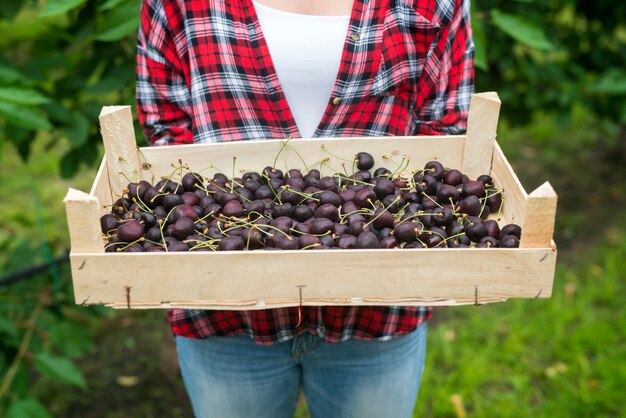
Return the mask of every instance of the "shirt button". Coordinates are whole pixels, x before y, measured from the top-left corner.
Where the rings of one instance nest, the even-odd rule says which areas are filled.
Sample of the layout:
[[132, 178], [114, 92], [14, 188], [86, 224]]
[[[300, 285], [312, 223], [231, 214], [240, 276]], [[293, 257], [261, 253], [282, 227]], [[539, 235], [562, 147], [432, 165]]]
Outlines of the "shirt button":
[[334, 99], [333, 97], [332, 104], [335, 106], [339, 105], [341, 101], [341, 98], [339, 97], [335, 97]]
[[360, 37], [358, 33], [354, 32], [351, 35], [351, 39], [356, 42], [357, 41], [361, 38]]

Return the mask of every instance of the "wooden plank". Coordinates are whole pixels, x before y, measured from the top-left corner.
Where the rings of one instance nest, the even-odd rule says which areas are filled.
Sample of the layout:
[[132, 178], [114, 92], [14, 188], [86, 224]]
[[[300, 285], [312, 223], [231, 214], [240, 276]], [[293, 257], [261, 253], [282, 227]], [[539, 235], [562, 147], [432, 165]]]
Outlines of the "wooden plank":
[[442, 136], [440, 137], [394, 137], [372, 138], [335, 138], [291, 139], [280, 152], [285, 141], [273, 140], [264, 140], [229, 143], [187, 145], [172, 147], [157, 147], [141, 148], [140, 152], [152, 168], [148, 172], [144, 172], [144, 178], [148, 180], [172, 173], [172, 164], [176, 164], [179, 159], [191, 169], [209, 177], [219, 171], [230, 177], [233, 173], [233, 157], [236, 157], [234, 173], [239, 177], [244, 171], [255, 170], [259, 171], [268, 166], [272, 166], [276, 160], [276, 167], [284, 171], [285, 167], [305, 169], [305, 164], [310, 168], [320, 169], [320, 162], [328, 158], [328, 164], [322, 167], [322, 174], [330, 175], [337, 171], [343, 172], [342, 162], [350, 175], [354, 171], [351, 161], [358, 152], [365, 151], [370, 153], [374, 156], [376, 163], [375, 167], [385, 166], [392, 171], [396, 170], [402, 162], [404, 155], [410, 159], [405, 175], [416, 169], [421, 169], [427, 161], [437, 158], [445, 165], [452, 168], [461, 166], [465, 136]]
[[[506, 301], [506, 298], [480, 298], [478, 302], [474, 299], [449, 299], [403, 298], [401, 299], [371, 299], [363, 300], [355, 299], [348, 303], [338, 303], [333, 300], [304, 300], [301, 304], [299, 299], [292, 299], [277, 301], [275, 305], [265, 303], [260, 304], [255, 301], [240, 302], [234, 301], [203, 301], [195, 303], [191, 302], [186, 302], [182, 304], [164, 303], [132, 303], [131, 309], [167, 309], [171, 308], [192, 309], [235, 310], [253, 310], [303, 306], [422, 306], [447, 306], [480, 305]], [[127, 303], [113, 303], [104, 305], [116, 309], [129, 309]], [[84, 305], [89, 305], [89, 301], [85, 301]]]
[[71, 254], [72, 266], [81, 266], [80, 270], [72, 268], [77, 302], [137, 306], [158, 304], [220, 308], [209, 301], [221, 301], [225, 306], [255, 309], [284, 305], [285, 301], [319, 304], [331, 300], [330, 304], [379, 304], [381, 299], [390, 298], [391, 304], [403, 301], [426, 304], [438, 301], [454, 305], [456, 300], [466, 303], [471, 300], [550, 297], [556, 252], [552, 249], [430, 249], [426, 250], [351, 250], [219, 252], [212, 253], [171, 253]]
[[496, 138], [498, 121], [501, 102], [496, 92], [487, 92], [472, 95], [470, 105], [467, 126], [467, 137], [463, 159], [463, 163], [460, 169], [472, 179], [474, 179], [480, 175], [489, 173], [492, 155]]
[[130, 181], [138, 182], [141, 178], [139, 158], [134, 131], [131, 109], [130, 106], [107, 106], [102, 109], [99, 118], [105, 151], [105, 156], [107, 163], [111, 193], [116, 199], [121, 196], [124, 189]]
[[105, 155], [102, 160], [89, 194], [97, 198], [100, 204], [98, 213], [100, 217], [111, 211], [111, 205], [114, 201], [111, 192], [111, 188], [109, 180], [106, 157]]
[[535, 190], [529, 194], [526, 204], [525, 215], [523, 224], [524, 226], [520, 244], [525, 248], [545, 248], [551, 246], [554, 229], [557, 203], [557, 196], [553, 188], [549, 182], [545, 182]]
[[64, 200], [69, 228], [72, 252], [85, 253], [104, 253], [104, 245], [100, 228], [99, 215], [99, 202], [97, 198], [75, 189], [69, 188]]
[[494, 148], [491, 175], [497, 187], [503, 190], [504, 204], [503, 202], [502, 214], [507, 223], [516, 223], [523, 227], [526, 206], [527, 194], [517, 176], [510, 165], [496, 141]]

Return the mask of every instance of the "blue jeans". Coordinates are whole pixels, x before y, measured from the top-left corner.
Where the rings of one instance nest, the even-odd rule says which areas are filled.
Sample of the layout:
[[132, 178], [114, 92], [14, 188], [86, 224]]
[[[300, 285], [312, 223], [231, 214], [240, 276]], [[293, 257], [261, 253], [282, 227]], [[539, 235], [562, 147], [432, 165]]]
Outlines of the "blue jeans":
[[384, 342], [351, 340], [336, 344], [328, 343], [316, 336], [303, 334], [290, 341], [269, 346], [256, 345], [251, 338], [242, 336], [195, 339], [176, 337], [180, 369], [197, 418], [292, 418], [302, 385], [311, 416], [315, 418], [348, 418], [389, 417], [394, 418], [411, 417], [419, 389], [424, 364], [427, 328], [425, 322], [413, 333]]

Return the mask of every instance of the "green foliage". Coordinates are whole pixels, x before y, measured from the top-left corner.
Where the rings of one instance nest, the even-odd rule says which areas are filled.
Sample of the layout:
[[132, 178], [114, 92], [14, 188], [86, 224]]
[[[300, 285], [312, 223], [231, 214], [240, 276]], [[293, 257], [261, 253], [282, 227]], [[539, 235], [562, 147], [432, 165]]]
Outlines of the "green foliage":
[[562, 0], [547, 2], [533, 0], [523, 1], [480, 0], [472, 3], [472, 15], [476, 47], [477, 75], [476, 79], [477, 91], [497, 91], [505, 105], [502, 110], [504, 119], [515, 124], [528, 124], [534, 113], [541, 115], [549, 113], [567, 121], [571, 114], [572, 107], [581, 104], [601, 120], [623, 125], [626, 120], [626, 90], [624, 86], [626, 74], [626, 7], [623, 2], [590, 2], [578, 0]]
[[8, 418], [52, 418], [52, 416], [42, 404], [35, 399], [31, 398], [26, 398], [26, 399], [18, 401], [12, 404], [7, 414]]
[[38, 354], [35, 359], [35, 369], [45, 376], [47, 376], [60, 382], [77, 386], [81, 388], [86, 388], [86, 382], [81, 372], [68, 358], [60, 357], [44, 351]]
[[49, 0], [45, 2], [2, 2], [0, 9], [0, 30], [3, 34], [0, 44], [0, 130], [0, 140], [13, 142], [24, 159], [31, 155], [31, 144], [37, 135], [44, 132], [56, 141], [68, 144], [59, 172], [66, 177], [74, 176], [81, 165], [93, 166], [98, 159], [101, 140], [96, 122], [102, 106], [111, 104], [134, 104], [134, 47], [139, 17], [140, 0], [111, 0], [103, 3], [95, 0]]

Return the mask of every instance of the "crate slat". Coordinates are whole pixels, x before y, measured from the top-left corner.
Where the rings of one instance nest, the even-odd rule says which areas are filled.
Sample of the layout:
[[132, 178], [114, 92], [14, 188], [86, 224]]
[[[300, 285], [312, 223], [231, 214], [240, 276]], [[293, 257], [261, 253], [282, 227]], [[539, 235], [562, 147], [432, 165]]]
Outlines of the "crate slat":
[[[556, 251], [552, 249], [447, 249], [408, 250], [350, 250], [219, 252], [156, 254], [152, 253], [130, 253], [116, 254], [115, 263], [111, 263], [110, 254], [72, 254], [73, 264], [82, 266], [80, 278], [75, 283], [76, 299], [80, 302], [136, 307], [153, 306], [199, 306], [222, 309], [226, 306], [247, 309], [314, 304], [353, 305], [396, 304], [399, 300], [414, 305], [427, 305], [444, 300], [446, 305], [466, 304], [470, 300], [477, 301], [514, 298], [550, 298]], [[148, 272], [159, 272], [157, 276]]]
[[549, 182], [545, 182], [535, 190], [528, 195], [524, 221], [523, 222], [524, 228], [522, 237], [521, 246], [525, 248], [545, 248], [554, 245], [552, 241], [556, 213], [557, 201], [557, 196], [553, 188]]
[[140, 181], [140, 169], [139, 158], [130, 106], [104, 106], [99, 117], [105, 152], [105, 157], [107, 164], [108, 178], [112, 196], [120, 197], [124, 189], [130, 181]]
[[71, 243], [71, 252], [76, 253], [104, 253], [104, 244], [100, 227], [100, 205], [97, 198], [76, 189], [70, 188], [67, 193], [64, 199], [65, 204]]
[[523, 229], [523, 222], [526, 208], [527, 194], [524, 188], [516, 175], [497, 142], [494, 147], [491, 171], [491, 175], [497, 187], [503, 190], [504, 200], [502, 211], [502, 215], [507, 223], [518, 223]]
[[[264, 140], [224, 143], [184, 145], [173, 147], [155, 147], [141, 148], [140, 153], [150, 164], [150, 170], [143, 170], [143, 177], [147, 180], [175, 172], [171, 166], [180, 160], [193, 170], [198, 171], [205, 177], [210, 177], [218, 171], [230, 176], [241, 176], [245, 171], [255, 170], [259, 171], [276, 161], [276, 167], [285, 171], [285, 167], [304, 169], [306, 164], [309, 168], [320, 168], [320, 162], [325, 159], [329, 160], [328, 165], [323, 165], [320, 171], [328, 176], [336, 172], [343, 172], [342, 162], [348, 172], [352, 172], [352, 163], [341, 159], [353, 159], [356, 153], [366, 150], [372, 154], [376, 162], [375, 167], [385, 166], [393, 172], [402, 161], [403, 156], [410, 158], [409, 168], [421, 168], [430, 160], [437, 158], [447, 167], [458, 167], [462, 163], [465, 135], [456, 136], [426, 137], [341, 138], [326, 138], [279, 140]], [[234, 169], [232, 160], [236, 156]]]
[[493, 154], [494, 145], [496, 140], [497, 127], [501, 102], [496, 92], [488, 92], [472, 95], [468, 118], [465, 147], [462, 165], [457, 166], [463, 173], [468, 175], [472, 180], [480, 175], [489, 173], [491, 162], [489, 157]]

